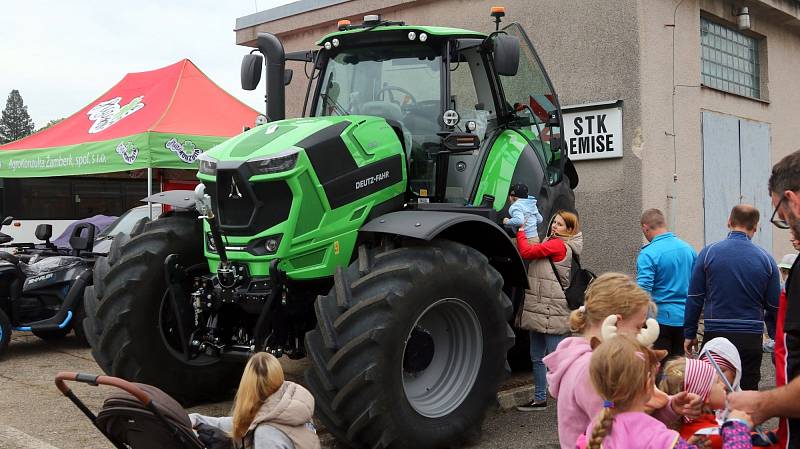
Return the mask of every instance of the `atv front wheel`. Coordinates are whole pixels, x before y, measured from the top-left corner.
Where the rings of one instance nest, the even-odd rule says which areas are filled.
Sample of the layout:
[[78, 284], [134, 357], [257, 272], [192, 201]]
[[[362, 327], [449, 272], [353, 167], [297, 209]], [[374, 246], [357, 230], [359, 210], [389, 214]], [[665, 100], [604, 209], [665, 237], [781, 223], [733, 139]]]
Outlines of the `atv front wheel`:
[[495, 402], [496, 389], [504, 374], [506, 350], [513, 344], [513, 333], [508, 324], [513, 305], [502, 291], [503, 279], [482, 254], [471, 248], [450, 241], [435, 241], [429, 244], [381, 252], [359, 249], [359, 260], [346, 269], [337, 270], [334, 289], [316, 302], [317, 328], [306, 335], [306, 348], [314, 366], [306, 372], [306, 379], [316, 399], [318, 417], [336, 437], [354, 447], [375, 448], [432, 448], [457, 446], [478, 434], [486, 409]]
[[94, 358], [106, 373], [128, 380], [155, 385], [185, 403], [224, 397], [238, 382], [243, 365], [221, 361], [216, 357], [202, 355], [191, 359], [180, 352], [180, 341], [176, 342], [171, 320], [164, 266], [164, 260], [171, 254], [178, 254], [182, 265], [187, 267], [186, 301], [190, 302], [191, 277], [209, 273], [203, 251], [203, 240], [201, 222], [189, 214], [177, 214], [145, 223], [143, 232], [129, 239], [123, 240], [113, 258], [102, 258], [95, 264], [108, 273], [101, 277], [95, 276], [93, 286], [87, 287], [84, 297], [86, 315], [84, 328], [91, 344]]

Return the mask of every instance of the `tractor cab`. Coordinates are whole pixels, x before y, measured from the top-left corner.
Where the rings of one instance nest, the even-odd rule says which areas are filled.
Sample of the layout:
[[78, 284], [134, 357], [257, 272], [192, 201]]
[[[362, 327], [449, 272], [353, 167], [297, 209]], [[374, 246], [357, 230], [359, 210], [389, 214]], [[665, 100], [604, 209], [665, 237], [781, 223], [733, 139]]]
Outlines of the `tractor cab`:
[[[453, 28], [407, 25], [382, 19], [378, 15], [366, 16], [361, 26], [340, 21], [338, 30], [318, 40], [319, 50], [286, 54], [286, 60], [304, 60], [309, 81], [303, 112], [303, 117], [358, 116], [375, 116], [383, 118], [392, 126], [401, 142], [406, 155], [410, 203], [449, 203], [477, 206], [494, 204], [497, 195], [493, 193], [478, 198], [481, 170], [495, 141], [505, 130], [514, 129], [531, 150], [522, 159], [539, 167], [521, 167], [521, 171], [541, 173], [527, 180], [535, 194], [540, 184], [558, 184], [564, 171], [560, 137], [561, 113], [557, 97], [535, 50], [521, 26], [515, 23], [499, 30], [501, 10], [492, 10], [499, 29], [489, 34]], [[284, 118], [275, 101], [283, 98], [283, 85], [292, 78], [281, 64], [275, 73], [284, 83], [274, 83], [276, 92], [267, 91], [269, 120]], [[243, 86], [254, 88], [260, 75], [260, 56], [252, 54], [245, 58], [242, 72]], [[269, 55], [270, 48], [281, 44], [274, 36], [261, 34], [258, 47], [267, 57], [267, 69], [283, 54]]]

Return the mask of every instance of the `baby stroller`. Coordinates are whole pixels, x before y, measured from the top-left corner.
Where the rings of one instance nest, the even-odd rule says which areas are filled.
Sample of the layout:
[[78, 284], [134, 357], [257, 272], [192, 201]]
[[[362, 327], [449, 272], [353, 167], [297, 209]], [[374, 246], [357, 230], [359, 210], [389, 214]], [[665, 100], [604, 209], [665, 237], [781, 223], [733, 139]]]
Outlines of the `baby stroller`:
[[[119, 449], [204, 449], [205, 445], [195, 435], [188, 415], [178, 402], [156, 387], [126, 381], [119, 378], [70, 372], [59, 372], [55, 379], [56, 387], [67, 397], [90, 419], [97, 429]], [[67, 381], [81, 382], [94, 386], [102, 385], [115, 387], [119, 390], [106, 398], [98, 414], [94, 414], [66, 385]]]

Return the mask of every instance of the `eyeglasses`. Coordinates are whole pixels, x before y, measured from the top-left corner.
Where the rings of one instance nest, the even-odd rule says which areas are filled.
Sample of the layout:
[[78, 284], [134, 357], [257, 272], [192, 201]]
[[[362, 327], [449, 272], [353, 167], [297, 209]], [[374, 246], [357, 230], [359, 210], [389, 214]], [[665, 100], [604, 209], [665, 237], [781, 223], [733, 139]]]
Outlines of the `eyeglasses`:
[[789, 229], [790, 227], [788, 223], [784, 219], [780, 218], [778, 212], [786, 198], [785, 194], [779, 202], [775, 208], [770, 220], [773, 225], [780, 229]]

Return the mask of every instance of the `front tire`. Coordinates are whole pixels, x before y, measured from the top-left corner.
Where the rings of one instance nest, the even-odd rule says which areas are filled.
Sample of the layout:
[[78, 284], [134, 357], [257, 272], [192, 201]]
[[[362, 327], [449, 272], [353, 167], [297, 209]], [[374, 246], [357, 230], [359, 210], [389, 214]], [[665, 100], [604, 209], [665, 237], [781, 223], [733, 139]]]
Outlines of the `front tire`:
[[[95, 360], [106, 373], [129, 380], [157, 386], [183, 402], [194, 402], [224, 397], [238, 381], [242, 365], [224, 362], [216, 358], [202, 355], [189, 362], [177, 352], [174, 337], [165, 318], [167, 287], [164, 271], [164, 261], [169, 254], [178, 254], [183, 265], [187, 267], [202, 267], [208, 272], [204, 255], [201, 222], [191, 215], [176, 214], [146, 223], [143, 232], [128, 240], [124, 239], [111, 257], [98, 259], [93, 286], [87, 287], [84, 298], [87, 315], [84, 326]], [[190, 283], [183, 288], [188, 295], [191, 287]], [[108, 272], [100, 278], [97, 273]]]
[[487, 408], [495, 402], [496, 388], [506, 372], [505, 353], [513, 343], [513, 333], [507, 322], [513, 310], [511, 302], [502, 291], [503, 279], [482, 254], [464, 245], [447, 241], [435, 241], [429, 244], [380, 252], [359, 248], [359, 260], [348, 268], [336, 271], [334, 289], [316, 302], [317, 328], [306, 335], [306, 348], [314, 366], [306, 372], [307, 383], [316, 397], [317, 416], [337, 438], [356, 448], [432, 448], [459, 445], [477, 436]]

